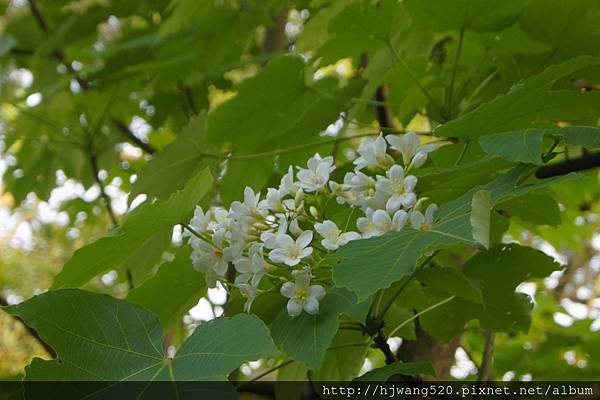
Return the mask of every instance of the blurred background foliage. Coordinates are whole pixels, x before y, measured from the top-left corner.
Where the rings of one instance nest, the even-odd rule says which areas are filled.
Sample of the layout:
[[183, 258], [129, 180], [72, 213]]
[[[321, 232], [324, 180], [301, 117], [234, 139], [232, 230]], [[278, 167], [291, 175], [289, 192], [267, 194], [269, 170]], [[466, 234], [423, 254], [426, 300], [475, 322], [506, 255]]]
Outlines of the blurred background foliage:
[[[165, 198], [183, 185], [169, 174], [152, 181], [140, 178], [140, 172], [152, 155], [188, 132], [204, 132], [207, 111], [212, 134], [199, 142], [208, 151], [225, 155], [232, 147], [243, 154], [267, 151], [342, 134], [351, 136], [379, 129], [429, 131], [439, 125], [515, 88], [519, 81], [578, 55], [597, 55], [600, 50], [600, 8], [597, 0], [505, 0], [490, 9], [483, 0], [465, 11], [464, 1], [443, 1], [223, 0], [121, 1], [99, 0], [0, 0], [0, 131], [0, 296], [5, 304], [16, 304], [49, 288], [54, 277], [76, 249], [113, 230], [127, 210], [136, 207], [148, 195]], [[597, 170], [583, 172], [582, 178], [521, 199], [503, 210], [513, 216], [503, 238], [541, 249], [559, 260], [565, 268], [546, 279], [521, 285], [519, 289], [536, 297], [533, 321], [529, 334], [497, 334], [494, 379], [597, 379], [600, 375], [600, 220], [600, 188]], [[221, 178], [213, 201], [228, 203], [248, 184], [258, 189], [278, 180], [288, 164], [302, 162], [315, 148], [279, 157], [225, 166], [217, 159], [191, 160], [197, 170], [206, 164]], [[19, 321], [0, 312], [0, 377], [18, 377], [33, 356], [49, 356]], [[453, 358], [452, 377], [474, 379], [482, 355], [483, 337], [477, 324], [470, 324]], [[223, 313], [224, 291], [211, 289], [185, 317], [177, 334], [181, 337], [200, 321]], [[124, 298], [140, 278], [112, 271], [94, 279], [85, 287]], [[553, 87], [589, 92], [600, 91], [599, 70], [590, 67], [582, 79], [560, 79]], [[337, 146], [325, 143], [317, 150], [334, 153], [341, 163], [355, 156], [349, 143]], [[322, 99], [336, 96], [348, 107], [321, 111], [318, 118], [311, 117]], [[451, 144], [432, 160], [440, 167], [455, 159], [462, 147]], [[253, 110], [237, 121], [221, 118], [218, 110], [242, 106]], [[163, 261], [170, 262], [181, 243], [181, 231], [176, 228]], [[561, 160], [581, 157], [585, 150], [571, 147], [557, 149]], [[482, 151], [474, 144], [463, 154], [465, 163], [481, 158]], [[382, 363], [381, 354], [370, 349], [364, 368]], [[264, 84], [263, 94], [257, 98], [244, 97], [244, 89]], [[267, 65], [272, 68], [264, 83], [251, 80]], [[598, 125], [598, 108], [582, 119], [590, 125]], [[269, 61], [284, 53], [300, 54], [307, 63], [298, 58]], [[242, 374], [256, 374], [261, 364], [242, 366]], [[448, 82], [455, 84], [454, 99], [447, 89]], [[560, 121], [546, 121], [548, 127]]]

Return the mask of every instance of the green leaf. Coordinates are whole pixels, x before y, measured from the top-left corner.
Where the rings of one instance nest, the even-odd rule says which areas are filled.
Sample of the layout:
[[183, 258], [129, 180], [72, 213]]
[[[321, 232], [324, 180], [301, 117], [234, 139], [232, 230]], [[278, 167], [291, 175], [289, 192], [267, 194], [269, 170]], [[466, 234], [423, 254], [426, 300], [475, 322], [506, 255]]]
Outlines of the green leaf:
[[[254, 76], [243, 81], [234, 88], [236, 95], [214, 110], [205, 118], [200, 116], [169, 146], [156, 154], [141, 172], [139, 179], [134, 186], [134, 194], [145, 193], [152, 197], [163, 199], [183, 186], [194, 172], [208, 165], [216, 170], [226, 154], [231, 153], [220, 187], [220, 195], [226, 204], [240, 197], [246, 185], [257, 189], [262, 188], [274, 172], [275, 164], [282, 170], [287, 170], [286, 158], [281, 158], [276, 162], [276, 151], [307, 143], [308, 138], [316, 143], [323, 140], [318, 134], [338, 118], [346, 103], [360, 91], [365, 82], [360, 79], [353, 79], [341, 88], [335, 78], [326, 78], [313, 82], [306, 78], [308, 70], [301, 56], [283, 55], [270, 61], [267, 66]], [[264, 153], [259, 157], [252, 157], [257, 153]]]
[[20, 317], [57, 351], [58, 360], [35, 359], [26, 370], [26, 380], [145, 381], [155, 381], [226, 380], [228, 374], [243, 362], [269, 356], [274, 356], [277, 350], [268, 333], [268, 329], [258, 318], [243, 314], [230, 318], [219, 318], [200, 325], [181, 347], [173, 359], [168, 359], [162, 350], [163, 336], [158, 319], [154, 314], [136, 305], [104, 295], [76, 289], [67, 289], [44, 293], [18, 305], [4, 308], [8, 313]]
[[202, 114], [190, 120], [190, 124], [178, 134], [173, 142], [160, 151], [153, 155], [152, 159], [146, 163], [140, 172], [136, 181], [133, 185], [129, 198], [131, 203], [139, 194], [145, 193], [152, 198], [166, 199], [173, 193], [185, 187], [186, 183], [196, 175], [206, 165], [202, 161], [202, 143], [205, 134], [206, 116]]
[[559, 0], [535, 0], [524, 9], [520, 19], [520, 24], [528, 35], [538, 41], [549, 44], [553, 48], [569, 55], [590, 54], [597, 54], [600, 50], [600, 29], [598, 25], [598, 3], [594, 0], [573, 0], [566, 2]]
[[275, 398], [277, 400], [298, 400], [302, 399], [303, 393], [303, 388], [308, 378], [308, 368], [302, 364], [297, 362], [294, 362], [279, 369], [277, 375], [277, 381], [274, 382]]
[[484, 184], [492, 180], [505, 169], [511, 166], [510, 163], [498, 157], [484, 157], [484, 158], [456, 166], [444, 166], [418, 176], [417, 191], [424, 197], [428, 197], [434, 202], [438, 204], [453, 200], [459, 197], [470, 190], [475, 186]]
[[584, 126], [570, 126], [565, 128], [547, 129], [544, 133], [555, 136], [562, 136], [567, 143], [584, 147], [589, 150], [595, 150], [600, 148], [600, 128]]
[[431, 21], [437, 30], [442, 31], [453, 29], [472, 29], [478, 31], [493, 31], [498, 30], [511, 24], [517, 19], [521, 10], [528, 2], [524, 0], [506, 0], [499, 3], [493, 0], [407, 0], [407, 4], [410, 10], [415, 16], [420, 16], [427, 24]]
[[548, 180], [532, 185], [517, 187], [518, 179], [524, 170], [522, 166], [516, 168], [485, 185], [474, 188], [459, 198], [441, 206], [435, 216], [437, 220], [428, 230], [415, 230], [411, 228], [405, 228], [398, 232], [391, 232], [379, 237], [354, 241], [336, 251], [334, 256], [340, 261], [333, 271], [333, 278], [336, 286], [347, 288], [357, 294], [360, 301], [379, 290], [386, 288], [404, 276], [409, 275], [414, 271], [417, 261], [423, 253], [436, 249], [454, 246], [460, 244], [473, 246], [477, 244], [473, 238], [470, 220], [471, 204], [473, 195], [480, 190], [487, 190], [491, 192], [492, 204], [526, 194], [529, 191], [558, 181]]
[[370, 339], [360, 332], [351, 330], [339, 330], [332, 341], [328, 349], [321, 365], [319, 369], [312, 374], [311, 379], [315, 381], [339, 381], [348, 382], [357, 376], [365, 360], [369, 346]]
[[541, 73], [524, 80], [512, 88], [508, 93], [500, 95], [493, 100], [462, 116], [441, 126], [435, 130], [435, 136], [450, 137], [472, 138], [499, 132], [530, 128], [532, 123], [542, 120], [551, 120], [576, 121], [584, 117], [595, 118], [597, 111], [600, 106], [600, 92], [583, 92], [573, 89], [555, 88], [556, 83], [563, 79], [569, 78], [579, 71], [600, 64], [600, 59], [596, 57], [582, 56], [565, 62], [561, 64], [551, 66]]
[[172, 231], [174, 225], [187, 222], [192, 214], [194, 207], [212, 187], [212, 177], [206, 168], [191, 179], [183, 190], [174, 194], [166, 201], [159, 200], [153, 203], [144, 204], [124, 221], [121, 234], [104, 237], [76, 251], [56, 277], [52, 288], [76, 287], [84, 284], [97, 275], [113, 269], [121, 271], [128, 269], [132, 272], [133, 276], [141, 278], [159, 261], [163, 253], [171, 243]]
[[434, 377], [436, 376], [435, 372], [432, 366], [429, 362], [398, 362], [370, 371], [355, 380], [356, 381], [372, 381], [385, 382], [391, 377], [398, 374], [407, 375], [426, 375]]
[[561, 221], [561, 213], [556, 199], [550, 194], [541, 192], [537, 193], [531, 193], [521, 197], [497, 204], [496, 208], [505, 212], [512, 217], [516, 217], [524, 221], [527, 221], [535, 224], [557, 226]]
[[320, 303], [320, 312], [316, 315], [310, 315], [303, 313], [299, 316], [294, 318], [289, 316], [286, 309], [281, 310], [278, 316], [271, 325], [271, 330], [274, 341], [293, 359], [300, 362], [313, 369], [318, 369], [321, 365], [326, 352], [338, 329], [340, 315], [344, 314], [353, 320], [364, 321], [370, 305], [369, 301], [358, 302], [352, 293], [344, 289], [332, 288]]
[[581, 146], [591, 150], [600, 148], [600, 128], [595, 127], [575, 126], [570, 127], [547, 129], [531, 129], [519, 131], [505, 132], [482, 136], [479, 140], [481, 147], [491, 156], [497, 156], [510, 161], [528, 163], [538, 165], [544, 164], [542, 157], [544, 135], [548, 135], [556, 137], [563, 137], [567, 143]]
[[[148, 279], [130, 291], [127, 297], [127, 301], [137, 304], [154, 313], [158, 316], [162, 326], [166, 329], [175, 327], [188, 310], [193, 307], [206, 292], [206, 286], [204, 277], [192, 267], [190, 258], [191, 250], [189, 246], [181, 248], [172, 262], [161, 265], [156, 275]], [[168, 293], [168, 296], [161, 296], [157, 293]]]
[[463, 273], [454, 268], [447, 267], [443, 268], [432, 266], [422, 270], [417, 274], [416, 279], [427, 286], [447, 294], [450, 294], [477, 303], [482, 303], [482, 297], [481, 290], [474, 285]]
[[491, 200], [491, 192], [488, 190], [482, 190], [477, 192], [473, 196], [471, 206], [471, 212], [470, 221], [472, 230], [473, 238], [486, 249], [489, 248], [490, 242], [490, 217], [492, 205]]
[[521, 130], [523, 131], [506, 132], [482, 136], [479, 140], [481, 147], [490, 155], [499, 156], [510, 161], [528, 163], [538, 165], [543, 164], [542, 155], [544, 131], [539, 129]]
[[467, 277], [482, 281], [483, 308], [478, 317], [484, 329], [513, 333], [518, 331], [527, 332], [531, 321], [530, 311], [533, 306], [531, 300], [527, 295], [515, 292], [516, 285], [533, 278], [543, 278], [562, 267], [550, 257], [537, 250], [516, 245], [500, 245], [487, 252], [478, 253], [465, 264], [464, 273]]

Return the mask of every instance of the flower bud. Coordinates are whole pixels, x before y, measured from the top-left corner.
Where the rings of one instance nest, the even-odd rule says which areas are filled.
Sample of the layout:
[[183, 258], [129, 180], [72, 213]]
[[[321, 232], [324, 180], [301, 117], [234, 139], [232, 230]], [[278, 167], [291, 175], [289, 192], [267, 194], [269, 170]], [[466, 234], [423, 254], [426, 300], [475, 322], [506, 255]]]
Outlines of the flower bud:
[[310, 206], [309, 211], [311, 215], [312, 216], [316, 219], [318, 219], [318, 211], [315, 206]]

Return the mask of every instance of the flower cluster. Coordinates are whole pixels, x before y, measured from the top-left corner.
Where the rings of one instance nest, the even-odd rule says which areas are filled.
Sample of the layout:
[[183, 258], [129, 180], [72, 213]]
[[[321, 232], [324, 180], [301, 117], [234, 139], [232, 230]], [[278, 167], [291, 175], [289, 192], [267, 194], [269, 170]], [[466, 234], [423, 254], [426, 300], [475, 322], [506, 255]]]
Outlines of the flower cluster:
[[[426, 199], [418, 199], [415, 190], [417, 178], [408, 172], [425, 164], [429, 153], [437, 148], [432, 144], [420, 145], [420, 137], [413, 132], [400, 136], [381, 136], [363, 139], [357, 150], [359, 155], [354, 161], [354, 171], [346, 173], [342, 183], [331, 180], [335, 167], [333, 157], [321, 157], [318, 153], [308, 160], [306, 168], [290, 167], [277, 188], [268, 188], [264, 197], [247, 186], [243, 201], [233, 202], [228, 210], [221, 207], [212, 207], [206, 212], [198, 206], [190, 223], [190, 244], [193, 250], [191, 257], [194, 267], [203, 273], [210, 287], [214, 287], [219, 280], [229, 287], [235, 287], [246, 300], [245, 310], [249, 311], [254, 299], [262, 293], [275, 290], [288, 299], [287, 310], [292, 317], [302, 313], [315, 314], [319, 311], [319, 302], [325, 295], [326, 291], [315, 274], [327, 254], [354, 240], [378, 236], [410, 226], [415, 229], [426, 229], [432, 225], [437, 205], [431, 204], [422, 212]], [[343, 230], [327, 213], [327, 205], [330, 200], [357, 210], [362, 214], [356, 221], [357, 231], [347, 230], [348, 219]]]

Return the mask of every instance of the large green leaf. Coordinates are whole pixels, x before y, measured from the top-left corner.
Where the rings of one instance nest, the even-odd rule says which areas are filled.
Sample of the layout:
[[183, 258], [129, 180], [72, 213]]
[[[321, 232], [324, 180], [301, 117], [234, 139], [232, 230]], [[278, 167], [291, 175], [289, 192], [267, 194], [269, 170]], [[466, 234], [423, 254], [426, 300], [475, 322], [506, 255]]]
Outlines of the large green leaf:
[[339, 261], [333, 272], [333, 278], [336, 286], [347, 288], [358, 295], [359, 300], [364, 299], [378, 290], [389, 287], [392, 283], [413, 272], [420, 256], [428, 251], [460, 244], [473, 246], [477, 244], [473, 237], [470, 220], [471, 205], [473, 194], [481, 190], [489, 190], [491, 194], [491, 204], [511, 198], [520, 196], [531, 190], [545, 186], [553, 181], [545, 181], [532, 185], [517, 187], [518, 180], [524, 170], [523, 167], [518, 167], [483, 186], [476, 187], [459, 198], [440, 207], [436, 215], [437, 220], [429, 229], [419, 230], [405, 228], [398, 232], [391, 232], [379, 237], [354, 241], [336, 251], [335, 256]]
[[563, 138], [567, 143], [582, 146], [590, 150], [600, 148], [600, 128], [595, 127], [577, 126], [569, 126], [571, 127], [546, 129], [529, 129], [517, 131], [497, 133], [483, 136], [479, 139], [481, 147], [491, 156], [497, 156], [510, 161], [517, 162], [521, 162], [539, 165], [543, 164], [542, 153], [545, 135], [558, 138]]
[[532, 129], [530, 130], [525, 130], [488, 135], [481, 137], [479, 141], [481, 146], [488, 154], [499, 156], [507, 160], [511, 161], [527, 163], [539, 165], [543, 163], [541, 154], [543, 146], [544, 131], [540, 129]]
[[333, 339], [326, 353], [319, 370], [314, 372], [310, 379], [316, 381], [350, 381], [357, 376], [363, 364], [368, 351], [370, 338], [355, 330], [339, 330]]
[[135, 211], [125, 220], [120, 234], [102, 238], [91, 244], [83, 247], [75, 252], [54, 280], [53, 288], [75, 287], [84, 284], [97, 275], [112, 269], [123, 271], [128, 268], [132, 273], [134, 278], [144, 276], [160, 259], [163, 253], [171, 243], [172, 231], [175, 224], [187, 223], [195, 206], [212, 187], [212, 177], [206, 168], [191, 179], [183, 190], [174, 194], [167, 201], [159, 200], [153, 203], [145, 204]]
[[598, 22], [598, 3], [594, 0], [572, 0], [568, 2], [560, 0], [535, 0], [524, 9], [520, 19], [520, 24], [529, 36], [541, 42], [549, 44], [555, 49], [570, 55], [585, 54], [597, 54], [600, 49], [600, 30]]
[[130, 202], [134, 200], [136, 196], [142, 193], [146, 193], [154, 197], [165, 199], [173, 192], [184, 187], [188, 181], [196, 175], [205, 165], [202, 161], [202, 143], [205, 133], [206, 116], [200, 115], [191, 120], [188, 126], [177, 135], [174, 141], [153, 156], [151, 160], [145, 164], [140, 172], [129, 197]]
[[[60, 381], [67, 380], [107, 381], [106, 391], [117, 381], [225, 381], [228, 374], [243, 362], [269, 356], [274, 356], [277, 351], [265, 325], [256, 317], [243, 314], [230, 318], [220, 318], [200, 325], [181, 347], [174, 358], [168, 358], [163, 352], [163, 334], [157, 317], [147, 310], [122, 300], [77, 289], [67, 289], [44, 293], [18, 305], [4, 308], [10, 314], [20, 317], [57, 351], [58, 359], [50, 361], [35, 359], [26, 370], [26, 380]], [[153, 394], [142, 392], [138, 396]]]
[[562, 267], [550, 257], [537, 250], [516, 245], [500, 245], [487, 252], [478, 253], [464, 265], [464, 273], [467, 277], [482, 281], [483, 308], [478, 316], [484, 328], [494, 331], [515, 332], [519, 331], [527, 332], [531, 321], [530, 311], [533, 305], [529, 296], [521, 293], [515, 293], [515, 288], [522, 282], [536, 278], [543, 278]]
[[489, 31], [498, 30], [509, 25], [517, 19], [522, 8], [527, 4], [527, 0], [507, 0], [499, 3], [493, 0], [408, 0], [407, 3], [412, 13], [416, 16], [420, 16], [424, 23], [428, 23], [431, 21], [437, 30], [444, 31], [452, 29], [471, 29], [479, 31]]
[[[326, 78], [313, 82], [306, 78], [308, 69], [300, 56], [285, 55], [274, 59], [254, 77], [247, 79], [235, 87], [236, 95], [213, 111], [206, 117], [199, 116], [173, 143], [157, 154], [144, 168], [134, 186], [134, 194], [145, 192], [149, 196], [165, 199], [172, 193], [182, 188], [194, 172], [207, 165], [216, 168], [230, 149], [232, 155], [227, 164], [227, 169], [220, 186], [220, 194], [226, 203], [240, 197], [245, 185], [261, 189], [273, 173], [276, 151], [300, 144], [306, 144], [307, 139], [318, 143], [321, 139], [318, 134], [338, 118], [346, 103], [360, 91], [365, 82], [356, 78], [340, 88], [336, 79]], [[262, 157], [253, 158], [251, 154], [275, 151], [272, 155], [266, 154]], [[280, 159], [279, 166], [284, 170], [288, 167]]]
[[293, 359], [300, 362], [313, 369], [319, 369], [326, 352], [338, 329], [340, 315], [344, 314], [354, 320], [363, 321], [369, 308], [370, 301], [358, 302], [355, 295], [344, 289], [332, 288], [320, 303], [320, 312], [316, 315], [309, 315], [305, 313], [293, 318], [288, 315], [286, 309], [282, 310], [271, 326], [271, 330], [274, 341]]
[[[184, 246], [177, 254], [174, 260], [161, 266], [156, 275], [148, 279], [130, 291], [127, 297], [127, 301], [137, 304], [154, 313], [158, 316], [162, 326], [166, 329], [172, 328], [181, 321], [182, 316], [192, 307], [197, 304], [198, 300], [206, 293], [206, 285], [204, 277], [192, 267], [190, 257], [191, 250], [190, 246]], [[161, 296], [160, 293], [167, 293], [169, 296]]]
[[512, 88], [508, 93], [500, 95], [493, 100], [462, 116], [439, 127], [435, 132], [436, 136], [447, 137], [472, 138], [493, 133], [529, 128], [532, 123], [542, 120], [550, 120], [577, 121], [584, 117], [595, 118], [600, 104], [600, 93], [592, 91], [588, 92], [582, 92], [571, 86], [571, 88], [554, 87], [560, 80], [572, 77], [576, 72], [600, 65], [600, 59], [596, 57], [583, 56], [570, 60], [558, 65], [552, 65], [541, 73], [524, 80]]

